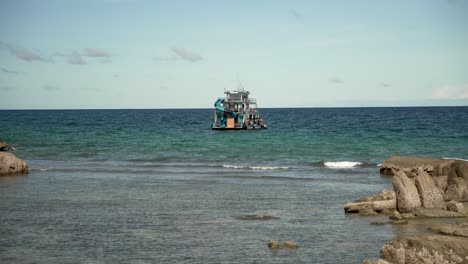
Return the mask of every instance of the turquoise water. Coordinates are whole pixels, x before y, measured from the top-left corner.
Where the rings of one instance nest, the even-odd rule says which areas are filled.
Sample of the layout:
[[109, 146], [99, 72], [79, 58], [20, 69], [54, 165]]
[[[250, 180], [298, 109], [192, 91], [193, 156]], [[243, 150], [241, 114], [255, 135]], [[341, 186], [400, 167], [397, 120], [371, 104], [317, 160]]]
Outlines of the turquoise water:
[[[382, 244], [399, 232], [399, 227], [368, 225], [377, 218], [347, 216], [343, 214], [342, 204], [391, 186], [391, 179], [383, 178], [378, 174], [378, 164], [391, 155], [417, 155], [468, 159], [468, 107], [438, 107], [434, 108], [359, 108], [261, 109], [269, 127], [266, 131], [212, 131], [210, 127], [213, 116], [212, 109], [182, 110], [65, 110], [43, 111], [0, 111], [0, 136], [19, 149], [15, 153], [29, 163], [31, 171], [28, 177], [0, 177], [0, 262], [5, 263], [360, 263], [363, 259], [377, 257]], [[270, 239], [297, 241], [301, 247], [297, 250], [269, 251], [266, 245]], [[254, 214], [272, 215], [280, 219], [266, 221], [239, 220], [239, 216]]]

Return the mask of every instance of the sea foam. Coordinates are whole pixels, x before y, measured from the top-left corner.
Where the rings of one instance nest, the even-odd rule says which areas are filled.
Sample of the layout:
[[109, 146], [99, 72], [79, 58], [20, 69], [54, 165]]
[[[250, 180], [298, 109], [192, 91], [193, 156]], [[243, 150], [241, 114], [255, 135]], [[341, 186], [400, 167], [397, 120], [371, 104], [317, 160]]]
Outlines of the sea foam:
[[247, 166], [229, 165], [222, 165], [223, 168], [237, 169], [241, 169], [258, 170], [286, 170], [290, 168], [286, 166]]
[[324, 164], [326, 167], [333, 168], [352, 168], [364, 164], [360, 162], [344, 161], [336, 161], [338, 162], [326, 161], [328, 162], [324, 162]]
[[442, 159], [446, 159], [451, 160], [449, 159], [453, 160], [468, 161], [467, 159], [457, 158], [443, 157], [442, 158]]

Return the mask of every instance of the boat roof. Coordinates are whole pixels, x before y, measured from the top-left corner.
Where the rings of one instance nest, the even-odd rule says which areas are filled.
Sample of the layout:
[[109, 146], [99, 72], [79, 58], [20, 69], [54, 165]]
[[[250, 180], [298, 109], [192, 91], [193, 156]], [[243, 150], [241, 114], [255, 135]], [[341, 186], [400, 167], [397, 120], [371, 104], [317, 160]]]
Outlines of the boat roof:
[[248, 91], [236, 89], [234, 90], [225, 90], [225, 92], [223, 93], [228, 94], [245, 94], [247, 95], [251, 93]]

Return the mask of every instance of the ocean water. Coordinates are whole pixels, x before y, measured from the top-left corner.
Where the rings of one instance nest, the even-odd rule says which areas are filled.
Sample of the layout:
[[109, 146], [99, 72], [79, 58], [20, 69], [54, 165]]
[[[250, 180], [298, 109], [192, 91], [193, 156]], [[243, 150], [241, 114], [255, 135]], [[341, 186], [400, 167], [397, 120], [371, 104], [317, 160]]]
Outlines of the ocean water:
[[[468, 107], [411, 107], [407, 108], [342, 108], [260, 109], [270, 129], [250, 131], [214, 131], [210, 129], [213, 116], [213, 109], [143, 110], [49, 110], [0, 111], [0, 137], [19, 149], [14, 153], [27, 161], [30, 167], [30, 176], [0, 177], [0, 263], [361, 263], [364, 258], [377, 258], [381, 245], [409, 227], [369, 225], [373, 221], [387, 218], [345, 215], [342, 206], [348, 202], [391, 187], [391, 179], [379, 175], [379, 164], [390, 155], [417, 155], [468, 159]], [[270, 239], [296, 241], [301, 247], [296, 250], [269, 250], [266, 245]], [[251, 215], [266, 215], [278, 218], [269, 220], [251, 220]]]

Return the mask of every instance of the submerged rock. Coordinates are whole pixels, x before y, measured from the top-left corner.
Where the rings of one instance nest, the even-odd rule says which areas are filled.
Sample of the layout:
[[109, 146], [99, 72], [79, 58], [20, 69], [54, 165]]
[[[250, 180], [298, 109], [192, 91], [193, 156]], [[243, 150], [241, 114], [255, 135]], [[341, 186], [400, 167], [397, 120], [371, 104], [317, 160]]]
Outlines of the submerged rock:
[[408, 220], [395, 220], [390, 222], [392, 223], [390, 224], [399, 225], [405, 225], [409, 223]]
[[280, 245], [278, 241], [276, 240], [270, 240], [268, 244], [268, 248], [273, 249], [279, 249], [280, 247]]
[[284, 242], [281, 244], [276, 240], [270, 240], [268, 244], [268, 248], [273, 249], [278, 249], [282, 248], [291, 249], [295, 249], [299, 248], [298, 244], [295, 242], [289, 240]]
[[6, 152], [0, 152], [0, 176], [17, 175], [23, 174], [27, 174], [28, 172], [28, 166], [25, 161], [22, 160], [18, 158], [13, 154]]
[[285, 241], [283, 244], [284, 247], [286, 248], [293, 249], [297, 249], [299, 247], [297, 243], [292, 241]]
[[256, 215], [244, 215], [234, 216], [235, 219], [240, 220], [272, 220], [279, 219], [281, 218], [273, 216], [267, 215], [258, 215], [254, 214]]

